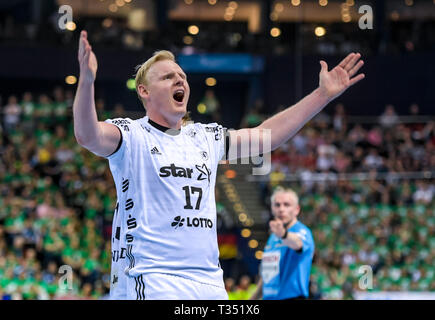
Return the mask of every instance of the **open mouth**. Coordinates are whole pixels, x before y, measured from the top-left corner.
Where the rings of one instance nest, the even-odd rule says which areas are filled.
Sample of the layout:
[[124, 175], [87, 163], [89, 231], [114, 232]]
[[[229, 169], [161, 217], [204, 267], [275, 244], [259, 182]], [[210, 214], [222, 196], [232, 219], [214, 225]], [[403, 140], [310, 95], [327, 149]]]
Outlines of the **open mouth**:
[[183, 102], [184, 97], [185, 95], [184, 90], [177, 90], [173, 95], [174, 100], [176, 100], [178, 102]]

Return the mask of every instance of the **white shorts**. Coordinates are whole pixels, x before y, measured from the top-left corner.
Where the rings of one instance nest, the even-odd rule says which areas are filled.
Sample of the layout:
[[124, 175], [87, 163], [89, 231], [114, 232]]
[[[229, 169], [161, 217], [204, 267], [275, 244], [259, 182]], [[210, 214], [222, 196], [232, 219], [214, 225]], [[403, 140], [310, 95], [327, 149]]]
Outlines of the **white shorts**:
[[158, 273], [150, 273], [148, 274], [143, 274], [137, 277], [127, 277], [127, 299], [130, 300], [228, 300], [228, 295], [225, 289], [214, 285], [206, 284], [174, 275]]

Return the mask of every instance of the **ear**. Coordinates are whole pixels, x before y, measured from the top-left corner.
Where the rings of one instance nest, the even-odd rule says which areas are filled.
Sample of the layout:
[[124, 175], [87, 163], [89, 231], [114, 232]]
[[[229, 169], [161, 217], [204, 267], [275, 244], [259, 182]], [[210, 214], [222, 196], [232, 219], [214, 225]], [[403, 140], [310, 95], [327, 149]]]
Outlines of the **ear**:
[[137, 89], [138, 91], [139, 96], [143, 99], [147, 99], [149, 95], [149, 92], [147, 88], [144, 84], [140, 84]]
[[299, 206], [298, 204], [297, 209], [296, 217], [299, 215], [301, 210], [300, 205]]

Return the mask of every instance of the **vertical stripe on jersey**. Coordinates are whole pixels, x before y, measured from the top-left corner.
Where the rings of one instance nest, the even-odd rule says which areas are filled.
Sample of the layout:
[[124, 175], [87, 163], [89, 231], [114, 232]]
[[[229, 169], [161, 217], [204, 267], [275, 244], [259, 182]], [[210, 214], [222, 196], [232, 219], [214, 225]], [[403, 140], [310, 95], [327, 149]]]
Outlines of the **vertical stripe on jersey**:
[[136, 300], [144, 300], [146, 299], [145, 294], [145, 284], [143, 280], [143, 275], [141, 275], [139, 276], [134, 278], [136, 283], [135, 288], [136, 293], [137, 297]]
[[134, 245], [127, 245], [127, 252], [126, 254], [129, 259], [130, 263], [129, 265], [129, 269], [127, 270], [131, 270], [135, 265], [135, 259], [133, 255], [132, 254], [132, 246]]

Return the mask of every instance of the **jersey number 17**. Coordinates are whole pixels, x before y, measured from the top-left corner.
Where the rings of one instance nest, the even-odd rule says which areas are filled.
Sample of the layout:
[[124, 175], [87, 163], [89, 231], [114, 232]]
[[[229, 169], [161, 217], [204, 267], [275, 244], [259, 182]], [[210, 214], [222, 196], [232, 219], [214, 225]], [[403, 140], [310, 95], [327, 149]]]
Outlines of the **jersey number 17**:
[[200, 188], [190, 186], [186, 186], [182, 188], [185, 192], [186, 200], [186, 205], [184, 206], [184, 210], [185, 209], [193, 210], [194, 209], [191, 203], [191, 194], [199, 193], [198, 199], [197, 199], [195, 207], [195, 210], [199, 210], [200, 209], [200, 205], [202, 198], [202, 189]]

